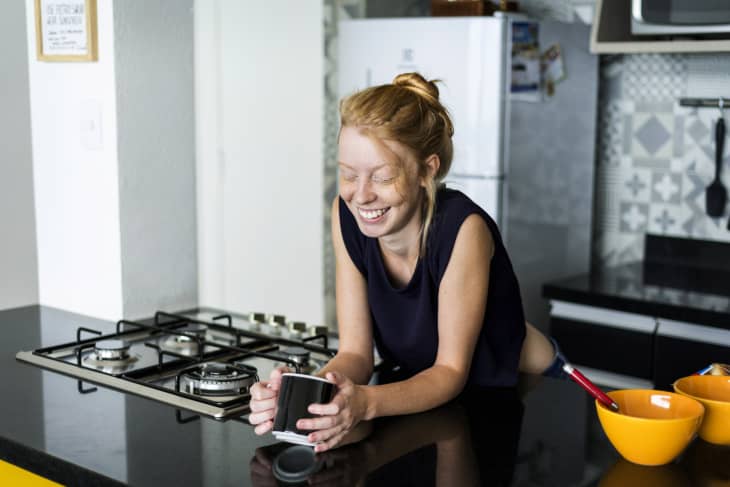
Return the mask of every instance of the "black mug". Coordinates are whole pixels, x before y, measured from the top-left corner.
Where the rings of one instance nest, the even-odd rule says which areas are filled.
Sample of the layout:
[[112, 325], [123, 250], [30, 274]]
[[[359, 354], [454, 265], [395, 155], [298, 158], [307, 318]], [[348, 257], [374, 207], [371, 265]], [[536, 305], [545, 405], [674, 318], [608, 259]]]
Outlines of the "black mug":
[[316, 416], [308, 412], [309, 405], [315, 403], [327, 403], [331, 401], [335, 391], [335, 385], [327, 380], [314, 376], [292, 373], [283, 373], [277, 404], [277, 411], [273, 427], [273, 434], [283, 440], [296, 443], [309, 444], [306, 438], [309, 430], [301, 430], [296, 427], [297, 420], [304, 418], [310, 418]]

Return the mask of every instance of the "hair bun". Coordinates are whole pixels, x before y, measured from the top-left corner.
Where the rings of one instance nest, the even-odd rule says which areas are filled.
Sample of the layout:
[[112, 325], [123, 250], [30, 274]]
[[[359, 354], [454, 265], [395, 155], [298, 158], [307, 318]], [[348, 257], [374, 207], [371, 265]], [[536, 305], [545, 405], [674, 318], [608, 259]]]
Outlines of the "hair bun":
[[410, 89], [422, 96], [432, 103], [439, 101], [439, 91], [435, 82], [439, 80], [426, 80], [421, 74], [414, 72], [410, 73], [403, 73], [396, 76], [393, 81], [393, 85], [400, 86]]

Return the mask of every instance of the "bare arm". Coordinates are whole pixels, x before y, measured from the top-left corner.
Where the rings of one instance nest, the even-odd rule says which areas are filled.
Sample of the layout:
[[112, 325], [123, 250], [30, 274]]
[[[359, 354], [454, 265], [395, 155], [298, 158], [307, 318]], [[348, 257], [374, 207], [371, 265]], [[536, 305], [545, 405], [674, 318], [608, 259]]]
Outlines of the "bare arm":
[[552, 344], [545, 335], [528, 322], [525, 322], [526, 328], [526, 333], [521, 352], [519, 364], [519, 371], [530, 374], [541, 374], [551, 365], [555, 357], [555, 351]]
[[335, 197], [332, 206], [331, 230], [336, 263], [336, 302], [339, 332], [339, 347], [337, 355], [316, 375], [324, 377], [328, 371], [338, 371], [357, 384], [367, 384], [373, 371], [373, 353], [372, 322], [368, 305], [366, 281], [351, 259], [345, 247], [340, 227], [339, 206], [339, 198]]

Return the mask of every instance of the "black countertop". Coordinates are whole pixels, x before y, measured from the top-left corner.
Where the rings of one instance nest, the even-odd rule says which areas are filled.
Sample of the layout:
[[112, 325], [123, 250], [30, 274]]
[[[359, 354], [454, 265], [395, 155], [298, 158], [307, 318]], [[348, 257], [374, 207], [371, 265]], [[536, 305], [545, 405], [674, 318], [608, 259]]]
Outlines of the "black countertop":
[[[73, 340], [78, 325], [112, 332], [113, 324], [46, 307], [24, 307], [0, 312], [0, 383], [4, 388], [0, 405], [0, 458], [66, 485], [115, 485], [121, 483], [142, 486], [174, 485], [179, 486], [276, 485], [269, 466], [272, 458], [287, 445], [276, 442], [272, 436], [257, 437], [249, 425], [235, 421], [219, 422], [205, 418], [182, 424], [178, 423], [173, 407], [101, 387], [94, 393], [80, 394], [75, 379], [17, 362], [14, 353]], [[367, 439], [322, 455], [324, 467], [319, 473], [319, 485], [354, 485], [364, 478], [367, 485], [513, 485], [536, 486], [689, 485], [691, 481], [730, 478], [730, 451], [695, 440], [679, 461], [664, 467], [639, 467], [620, 459], [606, 439], [598, 423], [591, 399], [572, 382], [523, 376], [519, 389], [480, 390], [454, 403], [423, 414], [376, 420]]]
[[543, 285], [543, 295], [549, 299], [560, 300], [686, 322], [730, 329], [730, 273], [720, 272], [707, 273], [684, 267], [650, 264], [642, 262], [633, 262], [613, 267], [599, 269], [588, 274], [557, 280]]

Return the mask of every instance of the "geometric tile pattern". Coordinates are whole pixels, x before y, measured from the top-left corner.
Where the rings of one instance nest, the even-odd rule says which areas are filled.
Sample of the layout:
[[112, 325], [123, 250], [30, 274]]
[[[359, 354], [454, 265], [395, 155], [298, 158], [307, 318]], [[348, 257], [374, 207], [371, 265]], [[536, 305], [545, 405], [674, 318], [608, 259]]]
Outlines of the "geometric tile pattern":
[[686, 55], [678, 54], [635, 54], [623, 56], [624, 67], [623, 72], [623, 91], [622, 96], [635, 101], [658, 101], [671, 102], [684, 94], [687, 75], [687, 64]]
[[651, 203], [667, 204], [668, 203], [678, 205], [681, 203], [681, 191], [682, 173], [676, 173], [654, 171], [652, 175], [652, 190]]
[[[696, 78], [690, 70], [699, 64], [692, 56], [680, 54], [602, 55], [600, 77], [599, 116], [593, 254], [594, 265], [613, 265], [643, 258], [644, 236], [646, 232], [689, 238], [698, 238], [730, 242], [730, 232], [726, 231], [729, 207], [721, 218], [711, 218], [705, 214], [705, 190], [714, 177], [714, 127], [719, 114], [718, 109], [696, 109], [678, 106], [678, 98], [686, 96], [688, 80]], [[730, 66], [730, 54], [702, 55], [703, 66], [710, 64]], [[730, 140], [726, 139], [722, 180], [730, 191]], [[713, 73], [703, 68], [702, 81], [708, 86], [727, 79], [725, 71]], [[699, 89], [700, 83], [693, 82], [691, 96], [718, 96]], [[730, 96], [730, 87], [725, 92]]]
[[643, 233], [646, 231], [648, 224], [648, 217], [649, 205], [645, 203], [620, 202], [620, 233]]
[[651, 114], [641, 122], [640, 126], [635, 133], [635, 138], [641, 147], [651, 156], [656, 155], [663, 146], [666, 146], [671, 137], [671, 133], [659, 120], [655, 114]]

